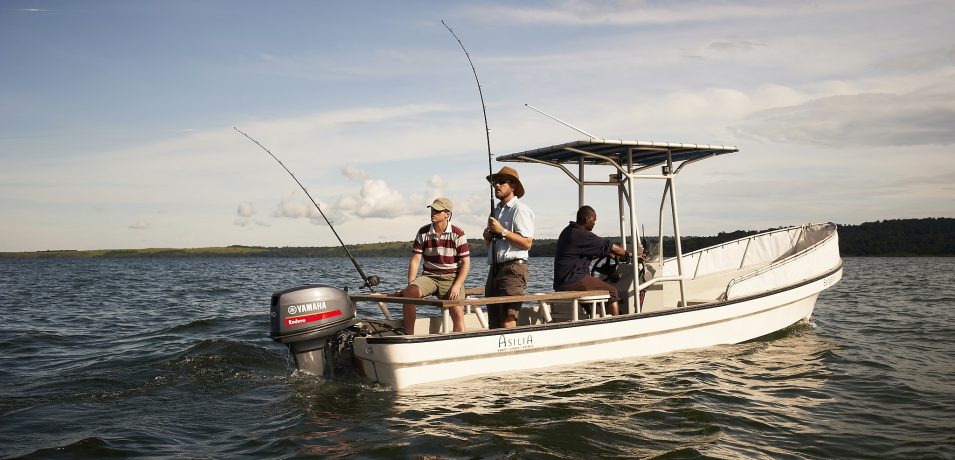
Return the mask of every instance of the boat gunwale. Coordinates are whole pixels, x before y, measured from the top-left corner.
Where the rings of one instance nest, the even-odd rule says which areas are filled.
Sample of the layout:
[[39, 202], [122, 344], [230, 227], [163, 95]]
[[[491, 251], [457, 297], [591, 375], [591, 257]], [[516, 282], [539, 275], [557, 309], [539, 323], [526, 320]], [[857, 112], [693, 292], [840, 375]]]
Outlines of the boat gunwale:
[[760, 298], [767, 297], [817, 282], [842, 270], [844, 261], [840, 258], [838, 265], [824, 273], [818, 276], [768, 291], [728, 300], [719, 301], [686, 307], [668, 309], [651, 312], [588, 319], [584, 320], [519, 326], [507, 329], [503, 328], [445, 334], [435, 334], [423, 336], [405, 336], [364, 337], [369, 345], [378, 344], [411, 344], [467, 338], [516, 334], [546, 330], [589, 326], [628, 321], [693, 312], [723, 307], [734, 304], [746, 302]]
[[[443, 309], [448, 309], [455, 306], [472, 306], [511, 303], [519, 301], [524, 302], [559, 300], [571, 300], [582, 297], [608, 294], [607, 290], [589, 290], [587, 291], [553, 291], [515, 296], [498, 296], [474, 298], [465, 298], [453, 300], [442, 299], [414, 298], [373, 294], [362, 294], [349, 296], [354, 301], [379, 302], [401, 304], [409, 304], [439, 307]], [[483, 289], [479, 289], [482, 294]]]
[[[783, 265], [795, 262], [796, 260], [806, 256], [826, 244], [830, 243], [832, 239], [838, 237], [838, 230], [836, 224], [830, 222], [819, 224], [810, 224], [800, 227], [793, 227], [785, 230], [790, 230], [796, 228], [804, 228], [814, 225], [833, 226], [833, 231], [820, 240], [799, 251], [792, 254], [782, 259], [774, 261], [769, 264], [749, 273], [734, 279], [730, 283], [728, 288], [735, 284], [754, 277], [759, 276]], [[771, 234], [776, 232], [764, 233]]]
[[[772, 263], [778, 263], [814, 248], [821, 243], [827, 241], [832, 235], [837, 234], [838, 226], [832, 222], [819, 222], [801, 225], [791, 226], [769, 230], [746, 236], [741, 237], [730, 241], [703, 248], [694, 250], [683, 254], [684, 258], [698, 254], [714, 250], [722, 247], [740, 243], [750, 239], [771, 235], [782, 232], [786, 232], [797, 229], [804, 228], [816, 225], [821, 225], [825, 226], [832, 225], [836, 227], [836, 231], [817, 242], [798, 252], [786, 257], [787, 258]], [[663, 259], [664, 263], [670, 261], [675, 261], [676, 257], [674, 256]]]

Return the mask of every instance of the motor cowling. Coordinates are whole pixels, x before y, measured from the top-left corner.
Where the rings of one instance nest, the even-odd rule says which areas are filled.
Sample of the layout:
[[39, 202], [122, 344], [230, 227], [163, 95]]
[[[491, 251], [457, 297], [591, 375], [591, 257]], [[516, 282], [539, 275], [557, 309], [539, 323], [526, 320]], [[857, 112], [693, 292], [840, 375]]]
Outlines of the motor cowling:
[[328, 338], [359, 322], [356, 308], [345, 291], [331, 286], [315, 284], [296, 287], [277, 292], [272, 295], [270, 310], [270, 335], [273, 340], [286, 344], [293, 355], [298, 369], [319, 374], [327, 374], [326, 357]]

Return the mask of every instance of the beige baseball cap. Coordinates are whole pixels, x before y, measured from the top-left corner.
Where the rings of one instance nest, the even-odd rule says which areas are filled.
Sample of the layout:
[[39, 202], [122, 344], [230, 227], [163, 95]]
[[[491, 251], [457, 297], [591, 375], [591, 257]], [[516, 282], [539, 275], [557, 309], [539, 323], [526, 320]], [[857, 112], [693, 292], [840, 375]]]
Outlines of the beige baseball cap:
[[446, 210], [453, 213], [453, 206], [451, 200], [447, 198], [443, 197], [439, 197], [434, 200], [431, 205], [427, 206], [428, 207], [440, 211]]

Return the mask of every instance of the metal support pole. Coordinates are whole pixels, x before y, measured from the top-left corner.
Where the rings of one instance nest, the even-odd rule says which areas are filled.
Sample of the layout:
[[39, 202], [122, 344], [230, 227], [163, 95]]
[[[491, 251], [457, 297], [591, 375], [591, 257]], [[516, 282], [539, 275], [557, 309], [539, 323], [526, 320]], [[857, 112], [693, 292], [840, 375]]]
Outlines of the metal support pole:
[[585, 174], [585, 170], [584, 159], [581, 157], [578, 161], [579, 165], [578, 180], [579, 180], [578, 193], [578, 208], [579, 208], [585, 205], [585, 194], [584, 190]]
[[[626, 173], [628, 187], [630, 214], [630, 235], [635, 249], [639, 241], [638, 225], [636, 211], [636, 197], [634, 187], [634, 181], [636, 176], [632, 172], [634, 168], [633, 163], [633, 148], [627, 148], [627, 175]], [[642, 313], [642, 307], [639, 292], [637, 288], [639, 284], [639, 271], [637, 262], [632, 264], [633, 274], [633, 279], [630, 287], [627, 288], [628, 293], [633, 290], [633, 297], [629, 300], [630, 304], [635, 306], [634, 313]]]
[[680, 277], [679, 283], [682, 306], [686, 307], [687, 305], [684, 272], [682, 257], [681, 235], [679, 227], [679, 222], [677, 206], [677, 200], [675, 192], [675, 175], [673, 174], [672, 151], [668, 149], [667, 154], [667, 166], [670, 177], [667, 181], [670, 187], [670, 199], [675, 242], [677, 266], [678, 266], [678, 273]]
[[[621, 246], [626, 250], [628, 250], [627, 238], [625, 231], [625, 223], [626, 217], [624, 213], [625, 211], [625, 203], [624, 198], [625, 194], [624, 185], [622, 182], [618, 182], [617, 188], [618, 194], [618, 210], [619, 232], [621, 239]], [[635, 253], [638, 245], [634, 242]]]
[[664, 212], [667, 196], [669, 192], [669, 180], [667, 180], [665, 184], [663, 192], [661, 198], [660, 206], [658, 218], [658, 246], [660, 257], [661, 263], [664, 259], [663, 254], [663, 228]]

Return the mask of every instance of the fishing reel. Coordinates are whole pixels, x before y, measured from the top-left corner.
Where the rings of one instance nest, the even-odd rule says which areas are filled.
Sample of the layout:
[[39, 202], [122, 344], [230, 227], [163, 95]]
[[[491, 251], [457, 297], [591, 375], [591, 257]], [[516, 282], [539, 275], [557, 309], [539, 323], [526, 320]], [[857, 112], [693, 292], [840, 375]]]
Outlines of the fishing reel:
[[362, 286], [366, 288], [371, 288], [380, 284], [380, 278], [376, 275], [370, 275], [372, 276], [367, 276], [365, 279], [365, 284]]

